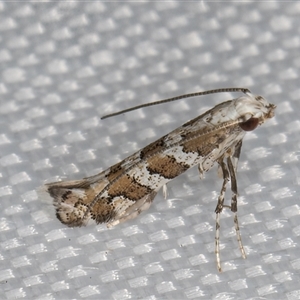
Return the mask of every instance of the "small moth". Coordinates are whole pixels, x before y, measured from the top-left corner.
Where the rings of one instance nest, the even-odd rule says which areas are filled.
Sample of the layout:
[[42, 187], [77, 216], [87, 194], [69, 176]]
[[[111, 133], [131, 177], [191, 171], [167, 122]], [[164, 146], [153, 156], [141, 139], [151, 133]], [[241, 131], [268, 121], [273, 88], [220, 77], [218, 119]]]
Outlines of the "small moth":
[[[269, 119], [273, 117], [276, 106], [267, 102], [265, 98], [253, 95], [248, 89], [240, 88], [225, 88], [184, 95], [139, 106], [103, 117], [104, 118], [147, 106], [185, 98], [223, 92], [243, 92], [244, 96], [223, 102], [164, 136], [104, 171], [96, 175], [79, 180], [58, 182], [46, 184], [46, 189], [53, 201], [56, 211], [57, 218], [64, 224], [71, 227], [87, 225], [91, 221], [97, 223], [106, 223], [108, 228], [136, 217], [150, 206], [157, 193], [162, 187], [166, 196], [166, 184], [179, 175], [192, 167], [197, 165], [201, 176], [212, 168], [214, 164], [218, 164], [223, 178], [223, 182], [215, 210], [216, 218], [215, 250], [218, 270], [221, 271], [219, 244], [220, 226], [220, 214], [224, 207], [228, 207], [234, 214], [234, 221], [239, 247], [244, 259], [246, 255], [242, 245], [237, 216], [237, 183], [236, 174], [243, 138], [247, 131], [252, 131]], [[231, 205], [224, 205], [226, 186], [229, 181], [231, 182]]]

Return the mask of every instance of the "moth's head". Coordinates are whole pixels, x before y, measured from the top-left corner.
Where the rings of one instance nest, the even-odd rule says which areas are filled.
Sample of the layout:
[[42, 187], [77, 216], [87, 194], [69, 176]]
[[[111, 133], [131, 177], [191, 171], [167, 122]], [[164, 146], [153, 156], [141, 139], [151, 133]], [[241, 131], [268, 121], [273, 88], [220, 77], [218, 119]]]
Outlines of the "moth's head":
[[257, 126], [262, 124], [268, 119], [274, 117], [274, 112], [277, 107], [273, 104], [269, 103], [264, 97], [251, 94], [252, 93], [247, 93], [246, 95], [236, 99], [235, 106], [237, 111], [239, 115], [239, 123], [241, 128], [246, 131], [250, 131], [254, 130]]

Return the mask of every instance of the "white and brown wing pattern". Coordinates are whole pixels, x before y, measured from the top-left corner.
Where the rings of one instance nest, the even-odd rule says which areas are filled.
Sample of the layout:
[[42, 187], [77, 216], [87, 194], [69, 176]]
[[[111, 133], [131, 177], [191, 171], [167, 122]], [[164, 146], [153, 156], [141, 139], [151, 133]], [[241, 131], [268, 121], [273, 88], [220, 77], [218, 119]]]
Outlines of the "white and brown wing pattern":
[[[246, 132], [253, 130], [268, 119], [274, 116], [275, 105], [268, 103], [262, 96], [255, 96], [248, 92], [243, 96], [220, 104], [194, 119], [188, 122], [98, 175], [75, 181], [51, 183], [46, 185], [47, 190], [53, 199], [58, 219], [63, 223], [69, 226], [84, 226], [92, 219], [97, 223], [106, 223], [109, 227], [133, 218], [143, 211], [148, 209], [158, 190], [167, 183], [193, 166], [198, 165], [201, 173], [208, 172], [216, 162], [222, 170], [224, 180], [216, 208], [217, 219], [216, 248], [218, 267], [220, 271], [219, 246], [219, 215], [223, 208], [225, 191], [227, 182], [231, 180], [232, 199], [230, 208], [235, 214], [237, 210], [237, 196], [236, 169], [243, 138]], [[239, 233], [237, 218], [235, 215], [236, 229], [241, 250], [244, 255]]]

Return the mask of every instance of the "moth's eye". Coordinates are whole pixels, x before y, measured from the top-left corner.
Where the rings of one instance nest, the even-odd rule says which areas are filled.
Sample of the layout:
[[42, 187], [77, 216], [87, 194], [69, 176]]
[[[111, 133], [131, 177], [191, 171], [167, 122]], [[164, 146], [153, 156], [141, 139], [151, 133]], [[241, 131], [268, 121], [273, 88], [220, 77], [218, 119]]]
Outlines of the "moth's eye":
[[257, 127], [259, 123], [259, 119], [257, 118], [251, 118], [245, 122], [239, 124], [241, 128], [245, 131], [252, 131]]

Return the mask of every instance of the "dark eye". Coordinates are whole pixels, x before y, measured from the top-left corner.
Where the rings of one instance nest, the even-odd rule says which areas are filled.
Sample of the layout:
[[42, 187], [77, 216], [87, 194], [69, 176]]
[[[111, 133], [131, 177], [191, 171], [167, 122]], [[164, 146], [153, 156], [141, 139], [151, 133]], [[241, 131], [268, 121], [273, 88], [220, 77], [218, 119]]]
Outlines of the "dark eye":
[[257, 118], [251, 118], [245, 122], [239, 124], [241, 128], [245, 131], [252, 131], [257, 127], [259, 123], [259, 119]]

